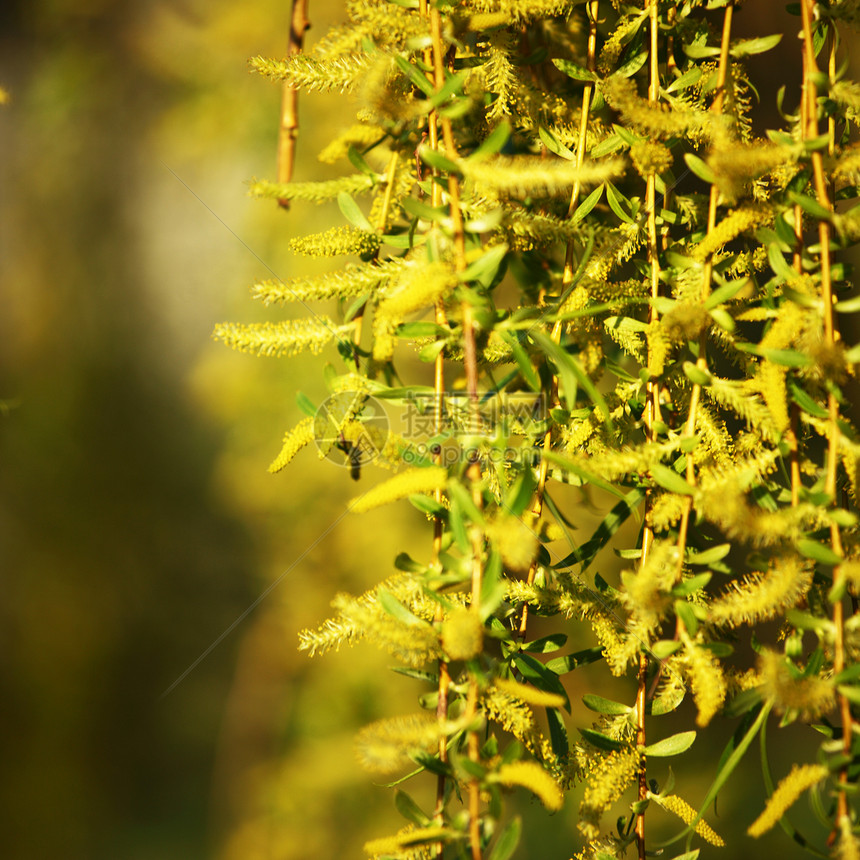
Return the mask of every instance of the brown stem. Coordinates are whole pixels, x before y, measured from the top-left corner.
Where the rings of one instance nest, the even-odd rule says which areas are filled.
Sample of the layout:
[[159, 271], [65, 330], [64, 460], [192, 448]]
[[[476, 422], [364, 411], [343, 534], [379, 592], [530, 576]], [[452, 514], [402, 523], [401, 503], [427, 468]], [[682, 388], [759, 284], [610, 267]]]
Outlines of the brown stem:
[[[287, 184], [292, 180], [295, 157], [296, 140], [299, 128], [298, 111], [298, 90], [285, 81], [282, 91], [281, 115], [277, 151], [277, 182]], [[293, 0], [287, 52], [287, 58], [302, 53], [304, 33], [311, 26], [307, 16], [308, 0]], [[288, 210], [290, 202], [286, 199], [279, 199], [278, 204]]]

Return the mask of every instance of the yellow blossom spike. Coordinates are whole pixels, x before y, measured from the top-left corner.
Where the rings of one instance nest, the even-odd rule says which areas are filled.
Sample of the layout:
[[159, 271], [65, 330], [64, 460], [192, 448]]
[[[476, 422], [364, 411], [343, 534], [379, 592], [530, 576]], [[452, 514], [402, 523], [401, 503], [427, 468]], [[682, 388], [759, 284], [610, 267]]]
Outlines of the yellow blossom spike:
[[[649, 792], [648, 797], [662, 807], [676, 815], [688, 825], [695, 819], [698, 812], [680, 797], [676, 795], [671, 795], [664, 797]], [[709, 843], [718, 847], [725, 847], [725, 842], [704, 819], [699, 819], [694, 829], [696, 833]]]
[[445, 488], [448, 475], [447, 470], [442, 467], [408, 469], [374, 487], [364, 494], [353, 499], [350, 505], [352, 511], [362, 513], [391, 502], [416, 494], [424, 493], [429, 494]]
[[534, 687], [508, 679], [496, 679], [495, 686], [503, 692], [528, 704], [540, 707], [562, 707], [566, 702], [561, 695], [540, 690]]
[[790, 772], [778, 785], [768, 800], [765, 810], [747, 830], [749, 836], [758, 837], [776, 825], [788, 809], [799, 797], [803, 792], [825, 779], [829, 774], [828, 769], [821, 765], [808, 764], [799, 766], [795, 764]]
[[502, 766], [495, 775], [494, 779], [503, 785], [510, 786], [517, 785], [527, 788], [537, 796], [548, 810], [557, 811], [561, 809], [564, 797], [561, 789], [556, 781], [545, 769], [535, 762], [522, 761]]
[[307, 417], [285, 435], [280, 453], [267, 469], [272, 474], [280, 471], [288, 465], [299, 451], [314, 440], [314, 417]]

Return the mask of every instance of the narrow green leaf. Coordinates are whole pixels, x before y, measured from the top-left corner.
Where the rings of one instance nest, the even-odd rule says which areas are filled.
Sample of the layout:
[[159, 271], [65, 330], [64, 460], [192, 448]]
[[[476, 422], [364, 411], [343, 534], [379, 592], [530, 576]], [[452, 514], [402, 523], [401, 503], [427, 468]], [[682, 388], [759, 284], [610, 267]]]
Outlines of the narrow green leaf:
[[583, 738], [597, 748], [609, 751], [615, 751], [623, 749], [629, 745], [624, 742], [618, 741], [605, 734], [591, 729], [580, 728], [579, 731]]
[[508, 244], [502, 244], [491, 246], [482, 256], [470, 264], [464, 271], [459, 274], [459, 278], [462, 282], [477, 281], [485, 286], [489, 286], [495, 277], [508, 251]]
[[403, 57], [398, 55], [394, 59], [398, 67], [415, 86], [429, 97], [432, 97], [435, 93], [435, 89], [425, 74]]
[[[455, 162], [445, 156], [437, 150], [423, 143], [419, 148], [418, 153], [422, 161], [431, 167], [445, 173], [458, 174], [462, 172], [461, 167]], [[412, 198], [404, 198], [408, 200]]]
[[686, 559], [687, 563], [693, 565], [702, 565], [707, 566], [721, 560], [727, 556], [731, 550], [732, 546], [730, 543], [724, 543], [700, 552], [689, 552]]
[[520, 842], [522, 826], [520, 816], [512, 818], [502, 830], [492, 848], [487, 856], [487, 860], [508, 860], [514, 853]]
[[397, 790], [395, 794], [395, 806], [403, 817], [421, 827], [426, 827], [431, 823], [432, 819], [423, 812], [415, 801], [405, 792], [401, 790]]
[[476, 149], [468, 156], [468, 160], [474, 162], [480, 161], [498, 153], [502, 150], [510, 137], [511, 133], [511, 125], [505, 120], [500, 123]]
[[693, 496], [695, 492], [695, 488], [673, 469], [658, 463], [651, 465], [650, 471], [654, 480], [659, 486], [668, 491], [676, 494]]
[[347, 155], [350, 162], [358, 171], [375, 179], [373, 180], [378, 180], [379, 175], [367, 162], [359, 151], [353, 146], [348, 146]]
[[655, 743], [646, 745], [644, 749], [646, 756], [653, 757], [669, 757], [681, 754], [691, 747], [696, 738], [696, 731], [685, 731], [671, 736]]
[[380, 587], [376, 591], [377, 600], [384, 611], [391, 616], [402, 623], [412, 626], [426, 624], [421, 619], [416, 616], [393, 595], [387, 590]]
[[712, 169], [700, 158], [691, 153], [686, 153], [684, 156], [685, 161], [690, 170], [700, 179], [709, 184], [714, 184], [716, 181], [716, 177]]
[[593, 647], [568, 655], [552, 659], [544, 665], [550, 671], [559, 676], [573, 671], [581, 666], [590, 664], [603, 659], [603, 651], [602, 647]]
[[366, 232], [375, 232], [373, 226], [362, 212], [353, 197], [346, 192], [341, 192], [338, 196], [338, 205], [341, 212], [350, 224], [359, 229]]
[[311, 417], [315, 417], [317, 412], [317, 408], [307, 395], [300, 391], [297, 391], [296, 396], [296, 402], [298, 407], [303, 414]]
[[789, 191], [788, 196], [791, 201], [799, 206], [806, 212], [813, 217], [819, 220], [829, 221], [832, 217], [832, 212], [813, 198], [806, 195], [799, 194], [793, 191]]
[[463, 70], [451, 75], [447, 78], [442, 87], [429, 98], [428, 104], [434, 108], [440, 107], [448, 98], [462, 90], [466, 78], [469, 73], [469, 70]]
[[545, 708], [550, 737], [551, 746], [554, 753], [559, 759], [563, 761], [567, 760], [569, 753], [569, 743], [568, 734], [560, 711], [556, 708]]
[[730, 52], [733, 57], [739, 58], [765, 52], [776, 46], [781, 40], [783, 34], [779, 33], [773, 35], [749, 39], [740, 40], [731, 45]]
[[590, 193], [579, 205], [575, 211], [571, 219], [572, 224], [578, 223], [588, 215], [601, 199], [605, 186], [604, 184], [601, 184]]
[[551, 653], [563, 647], [567, 643], [568, 635], [561, 633], [546, 636], [523, 645], [522, 650], [534, 653]]
[[433, 207], [425, 203], [414, 198], [407, 197], [402, 200], [401, 204], [404, 210], [409, 214], [420, 219], [433, 222], [439, 222], [449, 217], [449, 213], [447, 207], [442, 206], [438, 207]]
[[512, 659], [525, 680], [529, 681], [539, 689], [560, 695], [565, 700], [565, 708], [570, 714], [570, 703], [568, 695], [557, 674], [535, 658], [525, 653], [514, 654]]
[[796, 544], [798, 551], [803, 555], [815, 561], [828, 566], [836, 566], [842, 563], [842, 557], [835, 553], [831, 547], [813, 540], [804, 538], [797, 541]]
[[514, 333], [510, 332], [502, 332], [501, 336], [511, 349], [518, 368], [525, 382], [534, 392], [541, 392], [541, 385], [539, 377], [532, 363], [530, 356], [521, 344]]
[[634, 220], [624, 209], [622, 204], [623, 196], [611, 182], [605, 183], [607, 201], [610, 207], [617, 217], [626, 223], [633, 224]]
[[690, 70], [683, 74], [669, 85], [664, 92], [669, 93], [680, 91], [696, 83], [701, 78], [702, 72], [700, 66], [693, 66]]
[[804, 411], [816, 417], [823, 418], [827, 418], [829, 413], [826, 408], [817, 403], [808, 393], [794, 382], [789, 379], [788, 388], [792, 401], [798, 405]]
[[563, 73], [576, 80], [588, 82], [593, 82], [599, 80], [597, 74], [571, 61], [565, 59], [553, 58], [552, 63]]
[[549, 151], [568, 161], [572, 161], [576, 158], [575, 153], [559, 141], [555, 135], [545, 127], [541, 126], [538, 130], [539, 136], [542, 141]]
[[592, 694], [587, 694], [582, 697], [583, 702], [587, 708], [598, 713], [614, 716], [624, 715], [630, 713], [632, 709], [630, 706], [609, 700], [600, 696]]
[[692, 577], [680, 583], [671, 589], [671, 594], [676, 597], [685, 597], [706, 586], [712, 577], [712, 573], [703, 573]]
[[691, 636], [695, 636], [698, 629], [698, 620], [692, 606], [688, 603], [682, 600], [674, 600], [674, 606], [675, 614], [682, 622]]

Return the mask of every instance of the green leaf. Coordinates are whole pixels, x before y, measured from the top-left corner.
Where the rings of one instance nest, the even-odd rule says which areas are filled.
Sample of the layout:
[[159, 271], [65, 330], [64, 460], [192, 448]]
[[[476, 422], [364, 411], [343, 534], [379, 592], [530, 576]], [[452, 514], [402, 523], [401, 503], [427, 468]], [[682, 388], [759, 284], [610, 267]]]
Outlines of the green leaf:
[[843, 559], [829, 546], [810, 539], [805, 538], [797, 540], [796, 544], [798, 551], [803, 555], [815, 561], [828, 566], [837, 566], [842, 563]]
[[477, 162], [496, 154], [502, 150], [509, 139], [511, 134], [511, 127], [505, 119], [495, 128], [481, 144], [468, 156], [468, 160], [472, 162]]
[[581, 562], [583, 572], [594, 559], [599, 551], [608, 543], [620, 527], [629, 517], [645, 496], [645, 489], [633, 488], [610, 511], [595, 531], [591, 538], [554, 566], [560, 570]]
[[429, 337], [446, 337], [451, 334], [450, 330], [433, 322], [425, 321], [414, 321], [399, 324], [395, 330], [396, 336], [400, 337], [413, 339]]
[[793, 191], [789, 191], [788, 196], [791, 201], [799, 206], [806, 212], [813, 217], [819, 220], [829, 221], [832, 217], [832, 212], [813, 198], [806, 195], [799, 194]]
[[642, 51], [634, 56], [629, 60], [617, 68], [614, 74], [627, 78], [631, 77], [643, 67], [649, 56], [648, 51]]
[[695, 492], [695, 488], [673, 469], [658, 463], [651, 465], [650, 471], [654, 480], [659, 486], [668, 491], [676, 494], [693, 496]]
[[671, 589], [671, 594], [676, 597], [685, 597], [706, 586], [712, 577], [712, 573], [703, 573], [692, 577], [678, 584]]
[[626, 223], [633, 224], [634, 220], [624, 209], [622, 205], [622, 201], [629, 205], [629, 201], [627, 201], [615, 187], [611, 182], [605, 183], [607, 201], [610, 207], [617, 217]]
[[401, 201], [401, 205], [406, 212], [411, 215], [427, 221], [435, 222], [439, 222], [449, 217], [448, 209], [444, 206], [434, 207], [416, 199], [407, 197]]
[[721, 50], [717, 47], [710, 47], [706, 45], [688, 44], [681, 44], [685, 54], [692, 59], [701, 59], [715, 57], [719, 56]]
[[730, 543], [724, 543], [700, 552], [689, 552], [686, 559], [687, 563], [693, 565], [702, 565], [707, 566], [719, 561], [726, 557], [731, 550], [732, 546]]
[[518, 368], [525, 382], [534, 392], [541, 392], [541, 384], [540, 379], [533, 365], [530, 357], [513, 332], [501, 332], [501, 336], [505, 343], [510, 347]]
[[700, 158], [691, 153], [686, 153], [684, 156], [685, 161], [690, 170], [700, 179], [709, 184], [715, 184], [716, 180], [716, 176], [711, 168]]
[[590, 729], [580, 728], [579, 731], [583, 738], [597, 748], [609, 751], [616, 751], [626, 748], [628, 744], [614, 739], [603, 733]]
[[675, 653], [682, 647], [682, 642], [675, 640], [659, 640], [651, 646], [650, 651], [656, 659], [663, 660]]
[[353, 197], [346, 192], [340, 192], [337, 199], [340, 210], [349, 223], [360, 230], [373, 233], [375, 231], [371, 223], [362, 212]]
[[432, 819], [423, 812], [415, 801], [405, 792], [401, 790], [397, 790], [395, 794], [395, 806], [403, 817], [421, 827], [426, 827], [431, 823]]
[[465, 80], [469, 73], [468, 69], [454, 73], [448, 77], [441, 88], [430, 97], [428, 104], [434, 108], [440, 107], [448, 98], [462, 90]]
[[674, 81], [666, 88], [665, 92], [670, 93], [680, 91], [696, 83], [701, 78], [702, 72], [700, 66], [694, 66]]
[[584, 389], [595, 404], [603, 413], [605, 426], [611, 432], [614, 428], [609, 409], [605, 400], [592, 381], [581, 367], [577, 359], [544, 333], [539, 331], [532, 331], [531, 337], [555, 363], [559, 376], [567, 382], [565, 397], [566, 404], [571, 411], [575, 409], [575, 393], [578, 385]]
[[590, 153], [592, 158], [597, 159], [612, 153], [623, 146], [623, 139], [616, 133], [611, 135], [593, 147]]
[[310, 417], [316, 417], [317, 408], [307, 395], [297, 390], [296, 397], [296, 402], [299, 409], [302, 413]]
[[829, 413], [826, 408], [817, 403], [808, 393], [794, 382], [789, 379], [788, 388], [792, 401], [799, 406], [802, 410], [816, 417], [823, 418], [827, 418]]
[[405, 606], [390, 592], [380, 586], [376, 593], [377, 599], [380, 605], [385, 612], [400, 622], [410, 626], [423, 625], [426, 623], [416, 616]]
[[348, 146], [347, 155], [350, 162], [358, 171], [375, 179], [373, 180], [378, 180], [378, 174], [367, 162], [358, 150], [353, 146]]
[[569, 743], [567, 731], [561, 714], [557, 708], [545, 708], [550, 737], [551, 746], [554, 753], [562, 761], [567, 760], [569, 753]]
[[429, 97], [431, 97], [435, 94], [435, 90], [432, 84], [425, 74], [403, 57], [398, 55], [394, 59], [398, 67], [415, 86]]
[[[441, 152], [423, 143], [419, 148], [418, 155], [424, 163], [444, 173], [455, 174], [459, 175], [462, 171], [461, 167], [455, 162], [445, 156]], [[414, 198], [404, 198], [404, 200], [409, 200]]]
[[783, 34], [780, 33], [769, 36], [740, 40], [731, 45], [730, 50], [730, 54], [736, 58], [758, 54], [768, 51], [777, 45], [781, 40]]
[[688, 603], [682, 600], [674, 600], [674, 606], [675, 614], [682, 622], [691, 636], [695, 635], [698, 629], [698, 620], [692, 606]]
[[523, 645], [522, 650], [534, 653], [550, 653], [559, 649], [567, 643], [568, 635], [561, 633], [546, 636]]
[[508, 244], [502, 244], [491, 246], [483, 255], [469, 265], [458, 277], [462, 282], [477, 281], [485, 286], [489, 286], [495, 277], [508, 251]]
[[574, 160], [576, 156], [570, 149], [560, 142], [554, 134], [543, 126], [538, 129], [539, 136], [541, 140], [550, 152], [552, 152], [560, 157], [570, 161]]
[[808, 366], [812, 363], [812, 359], [807, 355], [796, 350], [788, 349], [779, 349], [757, 348], [756, 353], [775, 364], [787, 367], [804, 367]]
[[603, 651], [602, 647], [594, 647], [571, 654], [552, 659], [545, 664], [545, 668], [550, 671], [559, 676], [573, 671], [581, 666], [590, 664], [603, 659]]
[[686, 731], [671, 736], [655, 743], [644, 746], [644, 753], [650, 757], [669, 757], [681, 754], [691, 747], [696, 738], [696, 731]]
[[522, 826], [520, 817], [516, 816], [503, 828], [499, 835], [497, 840], [487, 856], [487, 860], [508, 860], [514, 853], [520, 842]]
[[600, 200], [606, 185], [601, 184], [590, 193], [579, 205], [575, 211], [571, 219], [571, 224], [577, 224], [587, 216], [597, 204]]
[[598, 81], [599, 78], [597, 74], [571, 61], [565, 59], [553, 58], [552, 63], [563, 73], [576, 80], [590, 82]]
[[586, 707], [595, 712], [612, 716], [617, 716], [627, 714], [631, 712], [632, 708], [627, 705], [609, 700], [605, 698], [592, 694], [586, 694], [581, 698]]
[[557, 674], [535, 658], [527, 654], [521, 653], [513, 655], [512, 660], [520, 672], [524, 680], [530, 681], [537, 688], [548, 692], [555, 693], [562, 697], [565, 703], [565, 708], [570, 714], [570, 701], [568, 695]]

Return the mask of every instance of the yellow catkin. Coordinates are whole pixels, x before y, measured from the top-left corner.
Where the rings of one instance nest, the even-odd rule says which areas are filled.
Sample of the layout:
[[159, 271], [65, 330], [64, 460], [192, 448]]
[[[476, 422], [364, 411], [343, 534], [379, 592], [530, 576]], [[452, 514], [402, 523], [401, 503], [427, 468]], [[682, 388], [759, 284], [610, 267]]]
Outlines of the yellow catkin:
[[545, 769], [535, 762], [516, 762], [501, 767], [495, 775], [496, 780], [503, 785], [510, 786], [517, 785], [527, 788], [537, 796], [549, 811], [559, 811], [563, 804], [563, 793], [557, 782]]
[[726, 683], [720, 662], [709, 649], [695, 645], [687, 635], [682, 633], [682, 638], [685, 642], [685, 667], [698, 711], [696, 723], [700, 726], [706, 726], [723, 705], [727, 691]]
[[380, 720], [366, 726], [357, 733], [355, 740], [356, 754], [361, 765], [370, 771], [387, 774], [394, 773], [411, 762], [410, 753], [422, 751], [428, 752], [434, 749], [442, 733], [442, 728], [435, 716], [428, 714], [415, 714]]
[[[698, 812], [679, 796], [673, 795], [663, 797], [649, 793], [649, 798], [668, 811], [676, 815], [688, 825], [696, 818]], [[725, 847], [725, 842], [704, 819], [699, 819], [694, 829], [697, 834], [710, 844], [719, 847]]]
[[483, 624], [476, 613], [468, 609], [460, 608], [454, 610], [442, 624], [442, 647], [450, 660], [466, 660], [481, 652], [483, 640]]
[[528, 570], [537, 553], [539, 545], [538, 538], [534, 531], [521, 520], [515, 517], [502, 515], [491, 524], [488, 529], [488, 535], [498, 548], [506, 569], [514, 573], [522, 573]]
[[720, 221], [719, 225], [712, 229], [693, 251], [693, 258], [699, 261], [703, 261], [724, 245], [743, 233], [754, 229], [768, 223], [772, 220], [772, 214], [765, 208], [753, 206], [741, 206], [731, 212]]
[[585, 837], [591, 841], [599, 836], [599, 819], [623, 793], [636, 776], [640, 762], [640, 754], [634, 747], [608, 753], [588, 775], [585, 791], [580, 805], [578, 827]]
[[277, 323], [236, 324], [226, 323], [216, 325], [213, 336], [216, 340], [220, 340], [235, 350], [260, 356], [273, 357], [284, 357], [296, 355], [306, 349], [317, 355], [331, 340], [339, 337], [341, 328], [327, 317], [319, 315], [312, 318], [294, 320]]
[[314, 440], [314, 417], [307, 417], [286, 434], [283, 441], [281, 451], [267, 470], [272, 473], [279, 472], [288, 465], [299, 451]]
[[428, 494], [444, 489], [447, 481], [447, 470], [441, 467], [407, 469], [351, 501], [350, 507], [353, 512], [362, 513], [397, 500], [416, 494], [424, 493]]
[[768, 800], [765, 810], [747, 830], [750, 836], [759, 837], [777, 824], [786, 811], [799, 797], [803, 792], [825, 779], [829, 773], [828, 769], [821, 765], [793, 765], [791, 771], [779, 784]]
[[407, 828], [395, 835], [387, 837], [383, 837], [368, 841], [364, 846], [364, 851], [372, 857], [383, 855], [397, 854], [412, 846], [417, 846], [428, 843], [449, 839], [457, 834], [446, 828], [437, 826], [420, 828], [412, 827]]
[[811, 720], [830, 711], [835, 704], [835, 693], [833, 685], [830, 681], [816, 677], [798, 678], [792, 673], [785, 657], [771, 650], [764, 650], [759, 659], [759, 667], [761, 674], [763, 695], [773, 701], [778, 711], [794, 709], [799, 711], [802, 719]]
[[528, 704], [540, 707], [562, 707], [566, 702], [561, 695], [540, 690], [534, 687], [508, 679], [496, 679], [495, 686], [503, 692]]

